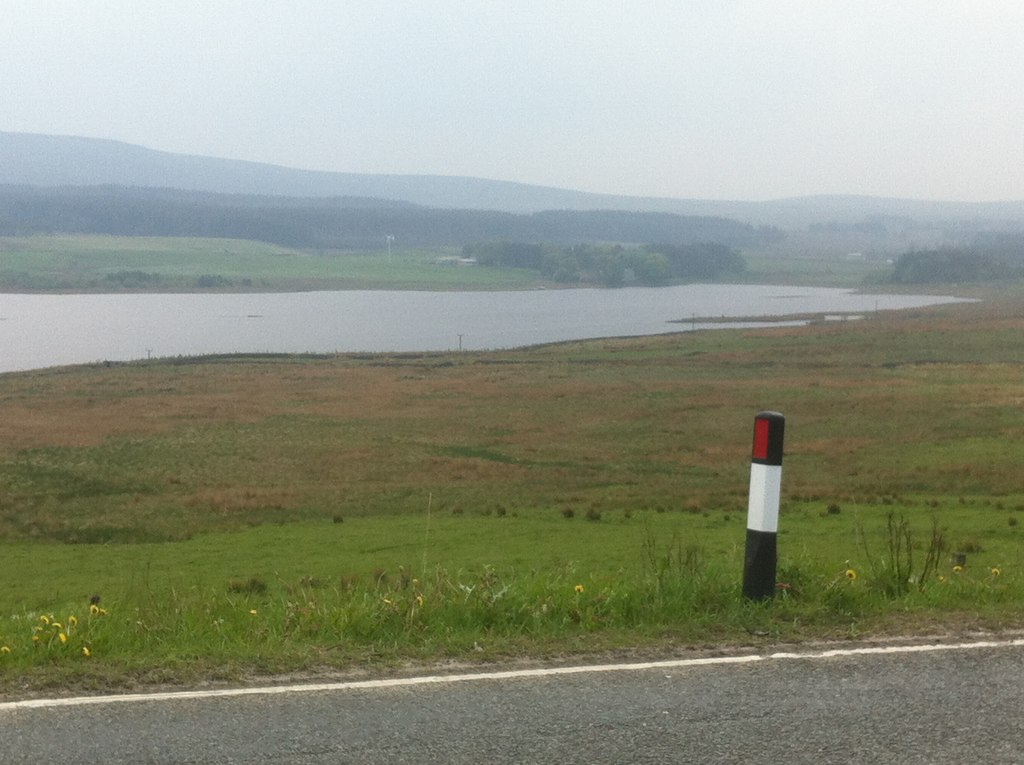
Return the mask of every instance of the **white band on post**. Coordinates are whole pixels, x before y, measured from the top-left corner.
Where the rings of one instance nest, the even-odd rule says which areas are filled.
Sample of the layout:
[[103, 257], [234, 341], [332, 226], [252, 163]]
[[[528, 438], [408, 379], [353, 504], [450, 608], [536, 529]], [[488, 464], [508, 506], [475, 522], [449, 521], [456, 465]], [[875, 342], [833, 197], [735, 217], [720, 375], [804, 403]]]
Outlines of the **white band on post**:
[[751, 468], [748, 507], [748, 518], [747, 529], [774, 533], [778, 531], [779, 504], [782, 470], [781, 466], [752, 463]]

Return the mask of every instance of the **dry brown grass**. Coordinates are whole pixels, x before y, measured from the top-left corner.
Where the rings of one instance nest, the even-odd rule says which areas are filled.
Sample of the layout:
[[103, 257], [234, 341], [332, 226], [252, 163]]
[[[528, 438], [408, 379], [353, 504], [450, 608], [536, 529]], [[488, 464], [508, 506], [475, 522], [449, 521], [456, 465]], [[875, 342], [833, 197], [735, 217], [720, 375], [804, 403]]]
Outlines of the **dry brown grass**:
[[[0, 455], [14, 489], [0, 500], [0, 521], [14, 537], [26, 533], [26, 513], [51, 514], [73, 507], [82, 523], [133, 525], [154, 514], [187, 516], [189, 528], [235, 519], [415, 511], [430, 491], [439, 503], [471, 509], [491, 502], [558, 507], [574, 496], [607, 512], [629, 506], [736, 508], [743, 483], [753, 414], [767, 408], [784, 411], [789, 423], [787, 487], [797, 495], [873, 495], [954, 484], [970, 468], [972, 480], [1007, 494], [1021, 490], [1001, 460], [989, 465], [992, 441], [1022, 438], [1021, 361], [1024, 357], [1024, 314], [1018, 300], [881, 315], [859, 322], [747, 331], [739, 330], [575, 343], [499, 353], [405, 354], [327, 359], [224, 360], [213, 362], [82, 368], [0, 376]], [[936, 445], [930, 468], [921, 466], [910, 454], [922, 444]], [[957, 457], [958, 440], [978, 438], [973, 451]], [[41, 534], [71, 522], [50, 519]]]

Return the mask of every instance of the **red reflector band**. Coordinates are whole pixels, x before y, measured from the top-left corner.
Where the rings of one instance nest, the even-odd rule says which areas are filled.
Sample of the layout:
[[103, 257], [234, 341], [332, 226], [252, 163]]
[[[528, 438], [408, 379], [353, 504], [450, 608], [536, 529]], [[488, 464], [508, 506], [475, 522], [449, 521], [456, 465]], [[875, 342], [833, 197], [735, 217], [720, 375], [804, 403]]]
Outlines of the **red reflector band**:
[[753, 459], [766, 460], [768, 457], [768, 451], [770, 428], [770, 421], [766, 419], [756, 419], [755, 426], [753, 446]]
[[785, 424], [785, 418], [781, 413], [768, 411], [759, 413], [755, 419], [752, 461], [762, 464], [780, 466], [783, 458], [783, 444]]

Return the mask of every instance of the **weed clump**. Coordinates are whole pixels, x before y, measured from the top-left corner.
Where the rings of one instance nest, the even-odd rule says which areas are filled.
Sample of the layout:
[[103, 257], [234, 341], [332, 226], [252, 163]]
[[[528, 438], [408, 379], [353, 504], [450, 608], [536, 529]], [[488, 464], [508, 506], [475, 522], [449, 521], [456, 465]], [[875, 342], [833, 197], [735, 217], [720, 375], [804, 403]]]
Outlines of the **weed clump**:
[[268, 585], [262, 578], [253, 576], [247, 579], [241, 580], [233, 580], [228, 583], [228, 592], [235, 594], [242, 594], [251, 595], [264, 594], [268, 589]]
[[887, 517], [886, 530], [886, 554], [877, 559], [872, 555], [862, 528], [859, 532], [864, 553], [872, 568], [872, 584], [888, 597], [902, 597], [909, 593], [913, 587], [922, 592], [926, 583], [936, 576], [940, 560], [945, 556], [947, 548], [946, 539], [937, 521], [933, 518], [931, 533], [924, 547], [925, 552], [924, 559], [919, 568], [915, 568], [913, 551], [917, 548], [909, 522], [905, 516], [890, 512]]

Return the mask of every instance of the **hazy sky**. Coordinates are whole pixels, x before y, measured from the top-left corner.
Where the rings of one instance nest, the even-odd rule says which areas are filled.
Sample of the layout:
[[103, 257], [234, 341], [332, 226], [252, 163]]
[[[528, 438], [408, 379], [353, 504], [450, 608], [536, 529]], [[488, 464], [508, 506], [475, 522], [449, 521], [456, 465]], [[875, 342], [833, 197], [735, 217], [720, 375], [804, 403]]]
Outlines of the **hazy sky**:
[[1024, 199], [1024, 3], [999, 0], [633, 0], [288, 0], [167, 0], [0, 0], [0, 130], [108, 137], [163, 150], [253, 160], [304, 168], [355, 172], [465, 175], [621, 194], [719, 199], [766, 199], [808, 194], [846, 193], [962, 200]]

